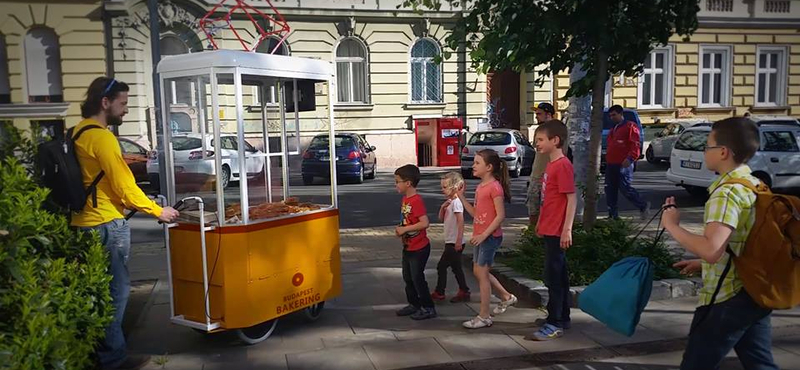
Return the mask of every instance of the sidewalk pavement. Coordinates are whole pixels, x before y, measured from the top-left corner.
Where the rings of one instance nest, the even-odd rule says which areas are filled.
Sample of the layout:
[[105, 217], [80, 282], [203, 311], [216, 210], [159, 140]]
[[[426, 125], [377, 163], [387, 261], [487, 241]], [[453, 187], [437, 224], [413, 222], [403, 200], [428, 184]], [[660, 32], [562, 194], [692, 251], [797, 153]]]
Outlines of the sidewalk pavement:
[[[467, 272], [468, 285], [472, 288], [474, 302], [457, 304], [442, 303], [437, 306], [439, 318], [420, 322], [394, 315], [394, 311], [404, 306], [405, 298], [400, 266], [400, 248], [389, 227], [354, 230], [341, 230], [343, 295], [327, 303], [320, 319], [314, 323], [306, 323], [295, 314], [281, 319], [272, 337], [257, 345], [245, 346], [231, 333], [203, 334], [169, 322], [169, 288], [166, 276], [165, 248], [157, 244], [133, 246], [130, 264], [132, 280], [140, 282], [128, 313], [130, 325], [128, 340], [131, 351], [152, 354], [154, 359], [147, 369], [391, 369], [418, 367], [449, 369], [547, 368], [560, 369], [637, 369], [650, 367], [627, 367], [621, 363], [647, 364], [653, 363], [675, 366], [680, 360], [680, 342], [687, 334], [697, 298], [650, 302], [634, 337], [629, 338], [615, 333], [579, 310], [572, 310], [573, 328], [559, 341], [540, 343], [527, 341], [522, 338], [533, 331], [532, 322], [546, 315], [539, 309], [526, 307], [524, 302], [496, 318], [494, 327], [473, 331], [463, 328], [460, 324], [478, 313], [478, 287], [471, 273]], [[782, 369], [800, 369], [800, 310], [778, 312], [773, 320], [776, 331], [775, 353]], [[426, 272], [429, 287], [434, 288], [436, 276], [435, 267], [442, 250], [441, 226], [433, 225], [430, 232], [434, 248]], [[506, 221], [504, 248], [510, 248], [528, 220], [517, 219]], [[540, 361], [567, 358], [574, 363], [557, 365]], [[579, 361], [609, 361], [615, 365], [608, 367], [589, 362], [586, 368]], [[448, 280], [448, 297], [455, 292], [455, 282], [451, 273]]]

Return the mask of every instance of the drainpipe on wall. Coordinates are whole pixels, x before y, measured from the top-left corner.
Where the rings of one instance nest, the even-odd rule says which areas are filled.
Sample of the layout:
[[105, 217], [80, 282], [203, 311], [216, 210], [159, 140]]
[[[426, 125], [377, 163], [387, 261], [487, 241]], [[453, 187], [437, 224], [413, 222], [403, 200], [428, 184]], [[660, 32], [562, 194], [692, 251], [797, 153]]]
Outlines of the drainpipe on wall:
[[[105, 53], [106, 71], [107, 77], [114, 78], [115, 73], [113, 55], [113, 35], [112, 18], [106, 8], [106, 2], [103, 2], [103, 10], [102, 15], [104, 31], [104, 36], [106, 55]], [[112, 125], [111, 129], [115, 136], [119, 136], [119, 127], [116, 125]]]
[[151, 51], [152, 69], [152, 80], [154, 103], [154, 110], [152, 118], [155, 123], [156, 133], [157, 131], [156, 147], [158, 151], [159, 165], [159, 193], [167, 195], [166, 176], [166, 167], [164, 163], [165, 153], [164, 131], [162, 133], [161, 114], [163, 110], [160, 93], [160, 84], [157, 69], [157, 65], [160, 60], [160, 27], [157, 0], [148, 0], [147, 2], [149, 15]]

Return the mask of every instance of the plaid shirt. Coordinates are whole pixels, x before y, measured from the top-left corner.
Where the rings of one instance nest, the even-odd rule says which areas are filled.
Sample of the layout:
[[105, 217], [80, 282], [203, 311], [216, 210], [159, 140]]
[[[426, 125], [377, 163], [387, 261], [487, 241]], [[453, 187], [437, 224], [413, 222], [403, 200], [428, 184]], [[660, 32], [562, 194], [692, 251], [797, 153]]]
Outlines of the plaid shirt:
[[[757, 195], [742, 185], [734, 184], [719, 186], [729, 179], [736, 178], [747, 179], [755, 185], [759, 184], [759, 180], [751, 175], [751, 169], [746, 165], [742, 165], [734, 170], [719, 177], [708, 189], [710, 197], [705, 206], [704, 223], [718, 222], [729, 226], [734, 229], [728, 245], [736, 255], [740, 255], [749, 234], [755, 222], [755, 213], [753, 208]], [[713, 264], [702, 261], [702, 274], [703, 286], [699, 295], [701, 305], [708, 305], [717, 286], [720, 278], [730, 257], [726, 252], [717, 263]], [[734, 263], [727, 275], [715, 300], [715, 304], [723, 302], [733, 297], [742, 289], [743, 285], [739, 278]]]

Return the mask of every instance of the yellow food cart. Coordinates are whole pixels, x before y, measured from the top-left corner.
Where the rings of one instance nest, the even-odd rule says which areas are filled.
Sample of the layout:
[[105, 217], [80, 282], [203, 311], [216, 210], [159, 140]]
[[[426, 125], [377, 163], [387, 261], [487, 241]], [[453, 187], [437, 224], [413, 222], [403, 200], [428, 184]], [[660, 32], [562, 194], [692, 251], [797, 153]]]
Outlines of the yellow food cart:
[[169, 204], [180, 204], [181, 216], [176, 222], [165, 226], [170, 292], [171, 322], [205, 332], [235, 330], [242, 341], [252, 344], [265, 340], [272, 334], [280, 317], [299, 311], [312, 321], [319, 317], [325, 302], [341, 294], [339, 237], [335, 161], [335, 155], [329, 157], [330, 187], [308, 187], [302, 183], [301, 126], [323, 134], [329, 153], [335, 153], [333, 106], [336, 92], [332, 64], [326, 61], [232, 50], [217, 50], [166, 57], [157, 66], [161, 86], [163, 150], [158, 162], [166, 168], [166, 195]]

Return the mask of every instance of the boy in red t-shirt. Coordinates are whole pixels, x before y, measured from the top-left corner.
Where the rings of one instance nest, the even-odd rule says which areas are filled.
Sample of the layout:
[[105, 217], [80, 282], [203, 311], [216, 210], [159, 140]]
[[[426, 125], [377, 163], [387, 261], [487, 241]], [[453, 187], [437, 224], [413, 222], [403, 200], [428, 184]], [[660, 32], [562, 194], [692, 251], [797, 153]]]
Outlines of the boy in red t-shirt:
[[572, 227], [576, 210], [576, 199], [574, 177], [572, 164], [564, 155], [561, 149], [567, 138], [567, 127], [558, 120], [551, 120], [539, 126], [535, 133], [535, 144], [539, 155], [549, 156], [549, 160], [543, 177], [541, 210], [537, 226], [537, 234], [544, 238], [545, 250], [545, 283], [548, 288], [547, 318], [535, 322], [542, 328], [525, 339], [541, 341], [556, 339], [563, 336], [563, 330], [570, 327], [570, 293], [565, 251], [572, 245]]
[[396, 227], [396, 235], [401, 238], [403, 242], [402, 271], [407, 299], [409, 305], [396, 312], [398, 316], [410, 316], [415, 320], [421, 320], [433, 318], [437, 315], [425, 277], [424, 272], [431, 250], [430, 243], [426, 233], [429, 223], [429, 219], [422, 198], [417, 192], [416, 188], [420, 180], [420, 171], [415, 165], [405, 165], [395, 170], [395, 184], [397, 192], [404, 195], [401, 208], [402, 218], [401, 226]]

